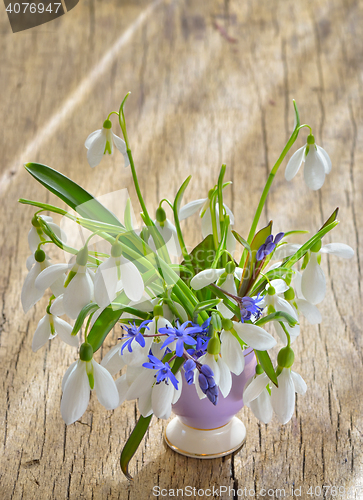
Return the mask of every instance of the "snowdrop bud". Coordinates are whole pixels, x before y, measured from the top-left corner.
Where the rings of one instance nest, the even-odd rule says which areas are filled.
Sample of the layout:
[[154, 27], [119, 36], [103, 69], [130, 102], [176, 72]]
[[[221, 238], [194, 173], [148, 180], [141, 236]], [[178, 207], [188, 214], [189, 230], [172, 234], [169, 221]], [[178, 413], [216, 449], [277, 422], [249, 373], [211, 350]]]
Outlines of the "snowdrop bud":
[[223, 318], [222, 321], [222, 328], [227, 331], [231, 331], [233, 328], [233, 324], [231, 320]]
[[272, 286], [270, 286], [267, 291], [270, 296], [275, 295], [276, 292], [274, 287]]
[[161, 224], [163, 224], [166, 220], [166, 214], [165, 210], [161, 207], [159, 207], [156, 211], [156, 220]]
[[45, 261], [46, 256], [44, 251], [40, 249], [39, 249], [35, 251], [34, 256], [35, 260], [40, 263]]
[[217, 355], [219, 354], [221, 345], [220, 341], [218, 337], [212, 337], [209, 341], [208, 343], [207, 350], [208, 353], [213, 355]]
[[226, 266], [225, 268], [225, 272], [228, 274], [234, 274], [235, 268], [236, 270], [236, 266], [233, 261], [229, 261]]
[[255, 373], [256, 371], [256, 375], [260, 375], [264, 373], [264, 371], [261, 365], [259, 364], [257, 364], [256, 366]]
[[93, 357], [93, 349], [91, 345], [91, 344], [84, 342], [80, 347], [80, 359], [87, 362], [91, 361]]
[[284, 292], [284, 298], [289, 301], [294, 299], [295, 297], [295, 293], [292, 287], [289, 288], [289, 289]]
[[158, 305], [154, 306], [153, 313], [155, 318], [156, 317], [163, 316], [163, 307], [161, 305]]
[[322, 243], [320, 238], [318, 241], [314, 243], [314, 244], [311, 248], [310, 250], [315, 253], [319, 252], [322, 246]]
[[294, 351], [288, 346], [286, 346], [279, 351], [277, 358], [278, 366], [282, 368], [289, 368], [293, 365], [294, 361]]
[[213, 328], [212, 332], [217, 331], [221, 331], [222, 327], [222, 322], [220, 316], [217, 314], [212, 314], [212, 319], [211, 324]]
[[84, 246], [78, 253], [76, 259], [77, 264], [81, 266], [85, 266], [87, 264], [88, 256], [88, 250], [87, 246]]
[[122, 254], [122, 246], [120, 242], [118, 241], [117, 241], [112, 245], [111, 250], [111, 256], [115, 258], [117, 258], [121, 256]]

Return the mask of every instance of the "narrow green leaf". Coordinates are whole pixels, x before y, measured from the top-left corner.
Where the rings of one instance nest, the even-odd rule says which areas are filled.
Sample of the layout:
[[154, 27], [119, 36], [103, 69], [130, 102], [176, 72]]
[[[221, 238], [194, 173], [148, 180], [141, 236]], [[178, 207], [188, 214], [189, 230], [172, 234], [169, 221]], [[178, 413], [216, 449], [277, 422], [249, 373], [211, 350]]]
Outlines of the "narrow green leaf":
[[128, 439], [122, 451], [120, 459], [120, 463], [121, 469], [124, 474], [129, 480], [133, 479], [128, 470], [128, 466], [130, 461], [134, 455], [144, 436], [150, 424], [153, 414], [145, 418], [141, 415], [136, 425]]
[[320, 229], [323, 229], [330, 224], [336, 220], [339, 211], [339, 207], [338, 206], [335, 210], [323, 225]]
[[286, 232], [284, 235], [284, 237], [286, 237], [297, 234], [307, 234], [310, 232], [306, 230], [293, 230]]
[[78, 316], [73, 327], [71, 335], [76, 335], [79, 331], [81, 328], [86, 317], [93, 312], [95, 312], [100, 307], [95, 303], [89, 303], [83, 307]]
[[272, 321], [287, 321], [290, 327], [294, 327], [298, 322], [296, 319], [289, 314], [285, 312], [281, 311], [277, 311], [275, 312], [270, 314], [258, 320], [255, 324], [255, 325], [260, 326]]
[[49, 204], [39, 202], [21, 198], [18, 201], [19, 203], [34, 206], [41, 209], [62, 215], [66, 215], [67, 211]]
[[174, 212], [176, 211], [178, 214], [180, 210], [180, 205], [186, 189], [190, 181], [192, 176], [191, 175], [187, 177], [187, 178], [183, 183], [179, 189], [175, 198], [174, 203]]
[[222, 302], [222, 299], [212, 299], [205, 301], [201, 302], [195, 307], [194, 311], [194, 315], [199, 313], [200, 311], [207, 310], [211, 309], [218, 305], [218, 304]]
[[267, 351], [261, 351], [255, 350], [255, 352], [262, 367], [266, 374], [274, 385], [278, 388], [278, 383], [276, 374], [271, 360], [269, 355]]
[[232, 230], [232, 233], [236, 239], [247, 251], [251, 253], [251, 248], [247, 241], [240, 235], [236, 232], [237, 231]]
[[115, 215], [112, 213], [91, 195], [77, 184], [59, 172], [45, 165], [34, 163], [29, 163], [25, 165], [25, 169], [39, 182], [51, 192], [63, 200], [66, 204], [79, 213], [82, 217], [112, 224], [122, 227], [122, 225]]

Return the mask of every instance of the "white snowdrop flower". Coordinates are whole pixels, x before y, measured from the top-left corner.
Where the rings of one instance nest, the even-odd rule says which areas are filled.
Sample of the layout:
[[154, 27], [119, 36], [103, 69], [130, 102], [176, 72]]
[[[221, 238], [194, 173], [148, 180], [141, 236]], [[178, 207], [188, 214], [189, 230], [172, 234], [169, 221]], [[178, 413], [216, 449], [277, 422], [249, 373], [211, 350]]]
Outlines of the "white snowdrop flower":
[[324, 273], [320, 265], [320, 259], [319, 255], [322, 253], [328, 253], [342, 258], [349, 259], [354, 256], [354, 250], [348, 245], [340, 243], [332, 243], [322, 246], [321, 245], [321, 241], [318, 241], [311, 249], [309, 261], [302, 275], [301, 284], [301, 290], [304, 297], [307, 301], [314, 305], [318, 304], [324, 299], [326, 291], [326, 281]]
[[[284, 260], [297, 252], [301, 246], [302, 245], [291, 243], [285, 243], [287, 244], [282, 244], [278, 246], [273, 254], [272, 259], [273, 260]], [[273, 269], [272, 265], [269, 269]], [[279, 265], [278, 264], [274, 267], [278, 267]]]
[[256, 418], [266, 424], [270, 422], [273, 416], [273, 412], [270, 395], [267, 389], [269, 385], [269, 380], [265, 372], [255, 375], [248, 380], [244, 389], [243, 397], [243, 401], [246, 406], [250, 407]]
[[108, 370], [93, 360], [93, 352], [90, 344], [82, 344], [80, 350], [80, 359], [72, 364], [67, 370], [63, 378], [62, 385], [63, 393], [61, 403], [61, 413], [64, 420], [67, 425], [71, 424], [82, 417], [87, 408], [90, 397], [90, 390], [95, 389], [98, 400], [108, 410], [115, 409], [119, 403], [119, 394], [115, 382]]
[[65, 321], [49, 312], [39, 321], [33, 337], [32, 346], [33, 353], [35, 352], [47, 343], [47, 341], [57, 336], [65, 343], [74, 347], [78, 347], [79, 343], [79, 339], [78, 335], [72, 336], [72, 326]]
[[245, 363], [245, 359], [244, 354], [238, 341], [230, 331], [222, 330], [220, 337], [221, 343], [221, 352], [222, 358], [227, 365], [230, 371], [236, 375], [241, 374], [244, 369]]
[[63, 287], [63, 305], [65, 313], [72, 319], [76, 319], [79, 313], [84, 306], [91, 302], [94, 294], [93, 273], [86, 266], [88, 255], [87, 247], [84, 247], [78, 252], [75, 264], [59, 263], [49, 267], [40, 273], [35, 282], [35, 286], [41, 290], [49, 287], [57, 280], [65, 275], [63, 274], [70, 269], [70, 273]]
[[[212, 354], [207, 352], [197, 360], [198, 362], [203, 365], [205, 364], [209, 366], [213, 373], [213, 377], [216, 384], [219, 388], [223, 396], [223, 397], [227, 397], [231, 389], [232, 385], [232, 381], [231, 372], [227, 364], [221, 356]], [[197, 368], [194, 372], [194, 383], [200, 400], [208, 396], [204, 393], [203, 393], [199, 385], [198, 380], [198, 371]]]
[[[165, 243], [167, 249], [170, 254], [178, 257], [182, 254], [179, 242], [176, 228], [172, 222], [168, 219], [167, 219], [165, 211], [160, 205], [156, 211], [156, 219], [154, 222], [157, 228]], [[155, 247], [154, 241], [151, 236], [149, 239], [149, 243], [154, 249]]]
[[97, 269], [95, 277], [95, 300], [100, 307], [105, 307], [110, 304], [115, 297], [120, 280], [125, 293], [130, 300], [135, 301], [140, 301], [143, 296], [144, 290], [144, 283], [141, 274], [135, 264], [123, 257], [120, 243], [116, 242], [111, 249], [111, 256], [102, 263]]
[[300, 375], [289, 368], [283, 368], [281, 373], [277, 376], [278, 383], [278, 387], [272, 384], [271, 391], [271, 401], [272, 407], [280, 422], [280, 423], [285, 424], [290, 420], [293, 414], [295, 406], [295, 392], [301, 394], [305, 394], [307, 387], [305, 382]]
[[[46, 269], [53, 269], [54, 265], [51, 265], [44, 251], [40, 249], [35, 251], [34, 256], [34, 263], [30, 269], [28, 274], [25, 279], [22, 289], [21, 296], [21, 300], [24, 312], [28, 312], [43, 296], [45, 291], [49, 285], [37, 287], [36, 285], [36, 281], [39, 275]], [[58, 276], [51, 284], [51, 288], [54, 295], [57, 296], [61, 294], [63, 289], [64, 279], [62, 276]]]
[[48, 236], [44, 233], [38, 219], [43, 219], [60, 240], [65, 243], [67, 241], [67, 237], [65, 233], [58, 225], [54, 223], [52, 217], [43, 215], [37, 215], [32, 218], [32, 227], [28, 234], [28, 242], [31, 252], [34, 253], [37, 249], [40, 243], [43, 241], [49, 240]]
[[[299, 271], [295, 271], [290, 288], [284, 292], [284, 298], [296, 309], [298, 314], [302, 314], [307, 320], [311, 325], [313, 325], [321, 323], [322, 319], [321, 313], [317, 307], [306, 300], [303, 295], [301, 291], [301, 283], [302, 275]], [[296, 290], [294, 292], [293, 286]]]
[[92, 168], [99, 164], [106, 153], [113, 154], [113, 144], [115, 144], [116, 148], [123, 154], [126, 168], [129, 164], [129, 159], [127, 153], [126, 144], [124, 140], [117, 136], [112, 131], [112, 122], [108, 119], [103, 123], [103, 128], [91, 133], [87, 138], [85, 142], [85, 146], [88, 150], [87, 155], [88, 162]]
[[332, 166], [330, 158], [324, 149], [315, 144], [314, 136], [311, 133], [307, 138], [307, 144], [295, 152], [288, 162], [285, 172], [285, 177], [287, 181], [292, 180], [295, 176], [300, 168], [302, 162], [305, 162], [304, 171], [304, 178], [307, 185], [311, 190], [319, 190], [323, 185], [325, 180], [325, 176], [330, 173]]
[[[291, 305], [288, 301], [278, 295], [283, 293], [289, 289], [288, 285], [281, 279], [271, 280], [271, 284], [266, 285], [266, 293], [261, 303], [261, 307], [267, 308], [267, 312], [271, 311], [272, 312], [278, 311], [285, 312], [292, 316], [294, 319], [298, 320], [296, 308]], [[287, 322], [283, 323], [290, 336], [291, 342], [292, 344], [300, 333], [300, 326], [297, 324], [291, 328]], [[272, 321], [277, 334], [284, 345], [287, 346], [287, 339], [284, 331], [278, 321]]]

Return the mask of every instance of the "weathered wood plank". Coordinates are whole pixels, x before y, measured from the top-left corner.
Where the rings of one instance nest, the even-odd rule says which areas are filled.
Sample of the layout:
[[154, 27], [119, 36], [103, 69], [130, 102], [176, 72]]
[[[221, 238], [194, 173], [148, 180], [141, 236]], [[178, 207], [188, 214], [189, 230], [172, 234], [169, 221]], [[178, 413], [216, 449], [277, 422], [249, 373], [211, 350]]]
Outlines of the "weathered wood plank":
[[[148, 6], [149, 2], [116, 3], [84, 0], [69, 14], [51, 23], [13, 36], [4, 13], [0, 17], [1, 79], [3, 94], [0, 111], [3, 121], [1, 174], [13, 168], [16, 173], [1, 194], [1, 292], [0, 339], [2, 394], [0, 405], [3, 444], [1, 452], [1, 489], [3, 499], [152, 498], [153, 485], [169, 488], [224, 486], [249, 489], [302, 487], [306, 499], [308, 486], [330, 485], [359, 487], [362, 483], [362, 349], [361, 242], [363, 173], [362, 98], [363, 55], [362, 50], [363, 3], [355, 0], [320, 0], [311, 4], [289, 0], [251, 2], [193, 2], [185, 0], [161, 2], [143, 25], [139, 26], [84, 100], [80, 99], [50, 137], [27, 157], [21, 157], [40, 129], [58, 111], [111, 46]], [[89, 170], [82, 142], [89, 132], [96, 129], [129, 89], [133, 92], [127, 104], [129, 134], [148, 207], [155, 207], [161, 196], [173, 196], [182, 180], [192, 172], [194, 178], [186, 194], [187, 201], [206, 195], [222, 161], [228, 165], [227, 176], [234, 181], [226, 201], [237, 216], [236, 230], [246, 234], [263, 184], [293, 125], [291, 99], [296, 98], [303, 120], [311, 124], [318, 143], [325, 147], [333, 160], [333, 169], [320, 193], [308, 191], [300, 175], [288, 185], [279, 171], [261, 223], [273, 218], [276, 230], [299, 228], [316, 229], [338, 205], [341, 223], [328, 240], [345, 242], [355, 248], [357, 257], [348, 262], [329, 257], [322, 263], [328, 279], [328, 296], [320, 307], [325, 319], [319, 328], [302, 321], [302, 334], [295, 345], [296, 369], [308, 383], [309, 392], [298, 398], [295, 415], [289, 425], [260, 425], [247, 408], [240, 412], [249, 432], [245, 447], [236, 456], [214, 461], [198, 461], [173, 454], [161, 441], [165, 423], [155, 419], [132, 464], [133, 484], [122, 477], [117, 464], [120, 451], [138, 416], [133, 401], [112, 412], [105, 412], [94, 396], [82, 420], [66, 429], [59, 412], [62, 373], [74, 359], [72, 350], [56, 340], [35, 355], [31, 353], [32, 334], [47, 302], [43, 301], [25, 317], [20, 309], [19, 298], [28, 252], [26, 237], [32, 210], [15, 203], [18, 196], [56, 201], [21, 171], [20, 162], [39, 161], [55, 167], [97, 195], [127, 187], [137, 208], [130, 172], [120, 167], [120, 157], [107, 158], [97, 169]], [[185, 222], [190, 246], [200, 237], [194, 220]], [[117, 331], [107, 342], [111, 346], [117, 339]], [[362, 498], [359, 492], [344, 498]], [[295, 146], [303, 145], [305, 133]], [[220, 498], [234, 498], [223, 492]]]

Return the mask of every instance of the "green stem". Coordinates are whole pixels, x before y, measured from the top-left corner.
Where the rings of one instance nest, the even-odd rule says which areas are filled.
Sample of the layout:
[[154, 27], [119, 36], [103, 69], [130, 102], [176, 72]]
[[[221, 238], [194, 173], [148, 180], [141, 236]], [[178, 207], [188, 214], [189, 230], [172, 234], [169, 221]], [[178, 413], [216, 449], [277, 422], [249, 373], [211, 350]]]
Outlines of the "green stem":
[[215, 209], [216, 202], [215, 198], [215, 194], [211, 197], [210, 204], [210, 209], [211, 219], [213, 234], [213, 239], [215, 250], [217, 250], [219, 245], [218, 240], [218, 232], [216, 216]]

